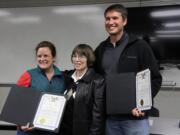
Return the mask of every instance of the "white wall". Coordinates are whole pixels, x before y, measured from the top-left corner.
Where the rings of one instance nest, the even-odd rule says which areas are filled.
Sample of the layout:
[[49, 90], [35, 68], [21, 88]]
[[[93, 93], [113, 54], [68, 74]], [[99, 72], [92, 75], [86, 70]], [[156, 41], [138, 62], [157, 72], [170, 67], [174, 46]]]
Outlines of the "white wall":
[[10, 131], [4, 130], [0, 130], [0, 135], [16, 135], [16, 131]]
[[[41, 7], [12, 8], [0, 8], [0, 31], [1, 29], [0, 38], [0, 61], [1, 65], [0, 76], [0, 83], [14, 83], [25, 70], [33, 67], [36, 65], [35, 60], [35, 56], [34, 49], [39, 42], [43, 40], [48, 40], [52, 42], [56, 45], [58, 54], [57, 61], [57, 65], [62, 69], [72, 68], [70, 60], [70, 55], [72, 50], [77, 44], [82, 43], [86, 43], [90, 45], [94, 48], [103, 40], [107, 37], [106, 32], [104, 28], [104, 20], [103, 13], [105, 9], [109, 4], [99, 4], [95, 5], [87, 5], [65, 6]], [[135, 6], [139, 6], [139, 2], [132, 2], [128, 3], [122, 3], [128, 7]]]
[[34, 49], [39, 42], [43, 40], [48, 40], [52, 42], [56, 45], [58, 54], [57, 61], [57, 65], [62, 69], [71, 68], [70, 56], [71, 52], [75, 45], [81, 43], [85, 43], [89, 44], [94, 48], [98, 45], [100, 41], [106, 39], [106, 33], [104, 29], [104, 22], [103, 14], [105, 5], [94, 5], [92, 6], [74, 6], [52, 7], [45, 7], [23, 8], [10, 8], [0, 9], [0, 49], [0, 83], [14, 83], [25, 70], [33, 67], [36, 65]]
[[160, 113], [160, 117], [165, 118], [176, 118], [180, 120], [180, 109], [179, 105], [180, 101], [180, 90], [178, 91], [179, 90], [174, 90], [170, 88], [168, 89], [170, 90], [160, 90], [160, 91], [156, 97], [155, 96], [154, 102], [154, 106], [159, 109]]
[[[0, 8], [0, 49], [0, 83], [15, 83], [21, 74], [26, 70], [36, 66], [35, 56], [34, 49], [39, 42], [43, 40], [47, 40], [51, 41], [56, 45], [58, 54], [57, 59], [57, 64], [62, 70], [72, 68], [72, 65], [70, 61], [70, 56], [71, 52], [75, 45], [81, 43], [85, 43], [89, 44], [94, 48], [103, 40], [107, 37], [106, 32], [104, 28], [104, 22], [103, 13], [105, 8], [111, 4], [97, 4], [95, 5], [85, 5], [63, 6], [39, 7], [13, 8]], [[134, 1], [130, 2], [121, 2], [127, 7], [139, 7], [140, 5], [139, 1]], [[146, 1], [142, 1], [141, 6], [153, 5], [158, 5], [158, 2]], [[166, 2], [161, 2], [164, 4], [173, 4], [168, 1]]]

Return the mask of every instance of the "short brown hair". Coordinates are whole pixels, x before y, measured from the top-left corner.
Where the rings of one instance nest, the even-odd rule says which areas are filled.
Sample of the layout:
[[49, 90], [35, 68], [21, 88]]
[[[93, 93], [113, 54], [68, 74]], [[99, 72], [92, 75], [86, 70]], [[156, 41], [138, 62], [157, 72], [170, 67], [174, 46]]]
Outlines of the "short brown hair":
[[71, 56], [71, 62], [72, 60], [73, 55], [75, 55], [76, 54], [85, 56], [87, 59], [87, 66], [89, 67], [93, 66], [93, 65], [95, 61], [95, 56], [93, 50], [89, 45], [85, 44], [80, 44], [76, 46], [73, 50]]
[[128, 13], [127, 9], [122, 5], [120, 4], [112, 4], [114, 5], [110, 5], [109, 8], [108, 6], [104, 13], [104, 17], [106, 17], [107, 12], [111, 11], [115, 11], [121, 13], [122, 17], [124, 20], [127, 19]]
[[56, 57], [56, 48], [54, 44], [48, 41], [43, 41], [41, 42], [37, 45], [35, 49], [36, 54], [37, 56], [37, 53], [39, 49], [39, 48], [43, 48], [46, 47], [50, 49], [51, 53], [54, 58]]

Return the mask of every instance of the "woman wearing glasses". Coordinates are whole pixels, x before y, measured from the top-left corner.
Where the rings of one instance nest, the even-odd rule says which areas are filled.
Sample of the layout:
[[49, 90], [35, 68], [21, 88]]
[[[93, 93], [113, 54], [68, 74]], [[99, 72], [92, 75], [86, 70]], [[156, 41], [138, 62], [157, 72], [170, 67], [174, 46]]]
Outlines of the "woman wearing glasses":
[[65, 94], [67, 96], [68, 100], [61, 127], [60, 134], [61, 135], [102, 135], [104, 131], [104, 116], [105, 112], [104, 105], [105, 105], [104, 98], [104, 90], [105, 86], [104, 84], [104, 80], [102, 77], [95, 73], [94, 69], [92, 67], [95, 60], [95, 57], [92, 49], [89, 45], [83, 44], [79, 44], [73, 49], [71, 57], [71, 60], [74, 66], [74, 70], [66, 72], [68, 79], [66, 80], [68, 88]]

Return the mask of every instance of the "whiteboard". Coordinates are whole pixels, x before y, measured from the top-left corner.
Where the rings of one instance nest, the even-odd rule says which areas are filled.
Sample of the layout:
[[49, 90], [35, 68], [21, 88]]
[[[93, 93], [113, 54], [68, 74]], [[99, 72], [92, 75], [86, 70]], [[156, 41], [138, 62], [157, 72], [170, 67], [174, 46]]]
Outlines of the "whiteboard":
[[28, 69], [32, 68], [36, 66], [35, 52], [35, 48], [38, 43], [44, 40], [52, 41], [56, 46], [57, 52], [57, 56], [56, 65], [62, 70], [72, 68], [70, 57], [72, 49], [79, 43], [86, 43], [90, 45], [94, 48], [97, 46], [100, 41], [106, 38], [106, 33], [104, 27], [103, 6], [97, 6], [80, 6], [46, 7], [17, 8], [0, 9], [0, 73], [0, 83], [15, 83], [21, 74]]
[[47, 40], [52, 42], [56, 45], [57, 51], [57, 56], [56, 65], [62, 70], [69, 69], [73, 68], [70, 57], [72, 50], [77, 44], [81, 43], [85, 43], [91, 45], [93, 49], [103, 40], [107, 38], [107, 34], [104, 27], [104, 10], [110, 5], [106, 4], [97, 4], [95, 5], [83, 5], [63, 6], [41, 7], [35, 7], [13, 8], [1, 8], [0, 11], [0, 83], [15, 83], [22, 73], [31, 68], [36, 67], [35, 50], [36, 45], [43, 40]]

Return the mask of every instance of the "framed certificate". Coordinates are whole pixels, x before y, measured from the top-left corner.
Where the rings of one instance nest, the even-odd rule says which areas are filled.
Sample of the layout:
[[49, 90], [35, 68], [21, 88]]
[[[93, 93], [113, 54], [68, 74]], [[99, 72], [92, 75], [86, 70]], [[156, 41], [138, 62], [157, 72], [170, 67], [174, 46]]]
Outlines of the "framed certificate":
[[136, 105], [138, 109], [142, 110], [146, 110], [151, 109], [152, 105], [151, 87], [151, 84], [150, 71], [151, 70], [147, 69], [145, 70], [144, 70], [140, 72], [137, 73], [136, 78]]
[[66, 100], [64, 96], [60, 96], [48, 94], [43, 94], [45, 95], [42, 95], [37, 111], [35, 115], [35, 117], [33, 123], [34, 127], [43, 129], [52, 130], [54, 130], [53, 131], [59, 127], [59, 124], [62, 117], [63, 111], [65, 106]]
[[66, 98], [62, 95], [57, 95], [46, 93], [41, 92], [32, 88], [20, 87], [16, 85], [11, 88], [11, 89], [4, 105], [1, 113], [0, 118], [3, 121], [19, 125], [25, 125], [28, 123], [38, 129], [42, 130], [46, 130], [54, 132], [58, 132], [58, 131], [61, 121], [66, 103]]
[[111, 74], [106, 77], [106, 85], [107, 83], [106, 90], [106, 112], [111, 115], [114, 114], [130, 114], [132, 113], [132, 109], [137, 108], [138, 108], [141, 110], [147, 110], [151, 109], [152, 104], [151, 91], [151, 81], [149, 68], [135, 74], [134, 72], [130, 72], [117, 74]]

